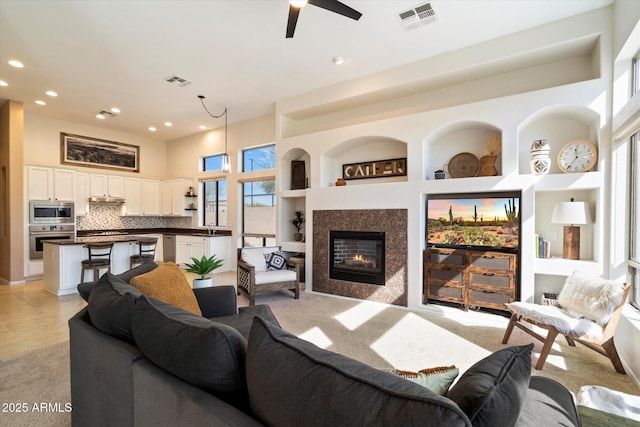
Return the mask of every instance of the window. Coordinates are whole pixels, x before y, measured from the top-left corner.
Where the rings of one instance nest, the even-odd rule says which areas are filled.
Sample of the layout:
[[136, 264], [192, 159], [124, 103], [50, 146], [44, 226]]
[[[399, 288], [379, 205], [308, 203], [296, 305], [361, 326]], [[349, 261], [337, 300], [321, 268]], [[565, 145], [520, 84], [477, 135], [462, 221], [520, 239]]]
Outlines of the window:
[[203, 158], [203, 171], [209, 171], [222, 170], [222, 165], [223, 155], [221, 154], [219, 155], [209, 156]]
[[275, 168], [275, 145], [270, 145], [262, 147], [245, 150], [243, 152], [243, 172], [257, 171]]
[[640, 178], [640, 146], [638, 141], [640, 134], [637, 133], [631, 137], [630, 150], [630, 213], [629, 255], [629, 270], [632, 287], [631, 301], [634, 306], [640, 309], [640, 185], [638, 181]]
[[276, 211], [275, 180], [258, 181], [246, 182], [242, 184], [243, 198], [243, 246], [270, 246], [275, 245], [276, 221]]
[[203, 182], [203, 197], [202, 220], [204, 225], [221, 226], [227, 226], [227, 210], [228, 206], [227, 201], [227, 182], [224, 178], [220, 180], [211, 180]]
[[632, 91], [632, 96], [636, 94], [640, 89], [640, 51], [632, 58], [632, 85], [631, 83]]

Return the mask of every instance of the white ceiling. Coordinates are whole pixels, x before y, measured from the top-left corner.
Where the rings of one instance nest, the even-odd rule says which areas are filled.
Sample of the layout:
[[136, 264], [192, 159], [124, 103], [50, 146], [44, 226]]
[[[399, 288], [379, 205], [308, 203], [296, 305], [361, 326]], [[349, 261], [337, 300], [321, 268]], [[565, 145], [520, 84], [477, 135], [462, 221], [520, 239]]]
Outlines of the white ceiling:
[[[294, 39], [285, 39], [288, 8], [288, 0], [112, 1], [0, 0], [0, 77], [10, 85], [0, 88], [0, 103], [7, 99], [23, 102], [27, 111], [59, 119], [92, 125], [166, 141], [200, 132], [197, 126], [220, 127], [224, 121], [209, 118], [196, 96], [203, 95], [210, 112], [217, 114], [229, 107], [229, 124], [273, 112], [277, 100], [378, 72], [612, 4], [613, 0], [508, 0], [489, 1], [435, 0], [431, 2], [440, 19], [436, 22], [407, 32], [401, 27], [397, 13], [419, 5], [422, 1], [342, 0], [364, 14], [358, 22], [310, 5], [301, 11]], [[94, 117], [98, 112], [116, 106], [122, 111], [118, 116], [101, 121]], [[189, 80], [193, 83], [182, 88], [165, 82], [165, 78], [174, 74]], [[6, 64], [11, 59], [18, 59], [26, 65], [22, 70]], [[331, 61], [334, 56], [344, 56], [344, 64], [337, 66]], [[60, 95], [54, 99], [44, 94], [52, 89]], [[35, 105], [37, 98], [46, 101], [46, 106]], [[146, 129], [154, 125], [158, 130], [153, 134]], [[166, 120], [174, 124], [169, 128], [162, 125]]]

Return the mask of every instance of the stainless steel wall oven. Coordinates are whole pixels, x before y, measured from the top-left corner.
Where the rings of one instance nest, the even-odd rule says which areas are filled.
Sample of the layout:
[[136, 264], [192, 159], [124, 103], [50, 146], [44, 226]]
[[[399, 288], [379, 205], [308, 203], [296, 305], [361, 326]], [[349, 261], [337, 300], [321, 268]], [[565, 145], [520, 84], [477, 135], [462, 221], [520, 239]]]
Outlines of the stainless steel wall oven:
[[30, 259], [39, 259], [43, 258], [43, 240], [73, 240], [75, 237], [75, 224], [52, 224], [50, 225], [29, 225], [29, 237]]

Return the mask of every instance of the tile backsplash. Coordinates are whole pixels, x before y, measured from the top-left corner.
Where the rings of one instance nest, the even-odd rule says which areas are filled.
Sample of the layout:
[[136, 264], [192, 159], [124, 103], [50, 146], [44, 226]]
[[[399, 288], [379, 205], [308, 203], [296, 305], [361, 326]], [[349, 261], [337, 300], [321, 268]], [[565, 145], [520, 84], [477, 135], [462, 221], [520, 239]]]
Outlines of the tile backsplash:
[[87, 215], [83, 216], [78, 216], [76, 220], [76, 226], [78, 230], [110, 230], [125, 229], [148, 228], [193, 228], [195, 218], [187, 217], [163, 217], [133, 216], [129, 217], [120, 215], [121, 209], [121, 205], [91, 204]]

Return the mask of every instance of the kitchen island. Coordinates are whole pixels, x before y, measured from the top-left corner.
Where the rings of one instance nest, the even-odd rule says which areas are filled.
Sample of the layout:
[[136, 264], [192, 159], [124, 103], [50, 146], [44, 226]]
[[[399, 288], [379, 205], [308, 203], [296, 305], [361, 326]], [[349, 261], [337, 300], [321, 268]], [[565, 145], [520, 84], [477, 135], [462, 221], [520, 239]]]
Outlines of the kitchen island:
[[[158, 246], [156, 252], [156, 261], [162, 261], [162, 234], [158, 234], [144, 230], [136, 230], [139, 234], [132, 234], [128, 232], [108, 231], [96, 232], [92, 234], [77, 232], [81, 236], [74, 239], [62, 241], [55, 240], [43, 242], [43, 277], [46, 290], [58, 296], [77, 293], [77, 286], [80, 282], [81, 274], [81, 261], [88, 258], [88, 250], [83, 246], [89, 242], [114, 242], [111, 257], [111, 272], [116, 275], [129, 270], [129, 257], [137, 253], [138, 249], [136, 242], [140, 237], [158, 237]], [[224, 265], [215, 272], [230, 271], [232, 267], [231, 250], [231, 238], [230, 233], [221, 233], [217, 231], [210, 235], [207, 231], [169, 230], [166, 231], [181, 236], [181, 240], [188, 242], [188, 247], [180, 253], [183, 258], [189, 255], [198, 256], [215, 254], [217, 258], [225, 260]], [[91, 271], [85, 273], [85, 281], [91, 281]], [[176, 259], [178, 264], [186, 262], [191, 258]]]

